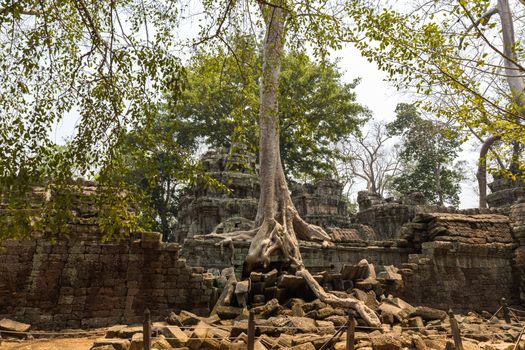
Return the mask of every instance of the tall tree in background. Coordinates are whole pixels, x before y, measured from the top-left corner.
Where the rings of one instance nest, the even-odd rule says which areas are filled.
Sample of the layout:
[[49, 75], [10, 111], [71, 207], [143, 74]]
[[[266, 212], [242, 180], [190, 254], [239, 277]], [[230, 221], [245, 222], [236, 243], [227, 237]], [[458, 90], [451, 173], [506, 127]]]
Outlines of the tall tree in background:
[[389, 142], [393, 137], [387, 133], [386, 124], [381, 122], [373, 122], [365, 127], [363, 134], [354, 135], [340, 144], [341, 152], [344, 156], [344, 160], [340, 166], [340, 172], [348, 178], [358, 178], [367, 183], [367, 190], [379, 194], [383, 196], [390, 185], [391, 178], [398, 174], [400, 160], [396, 147], [390, 147]]
[[454, 205], [459, 205], [460, 183], [464, 178], [460, 163], [454, 163], [460, 149], [459, 134], [453, 129], [442, 123], [425, 119], [421, 115], [414, 104], [401, 103], [396, 107], [396, 119], [387, 125], [390, 134], [400, 136], [402, 140], [400, 155], [402, 169], [392, 180], [392, 188], [400, 194], [407, 194], [411, 192], [421, 192], [430, 203], [441, 205], [448, 203]]
[[[353, 17], [356, 22], [356, 37], [366, 37], [370, 40], [357, 41], [356, 45], [364, 55], [377, 63], [379, 67], [389, 73], [392, 81], [402, 89], [413, 89], [422, 94], [427, 102], [422, 105], [424, 109], [448, 120], [453, 120], [470, 131], [485, 144], [482, 148], [478, 174], [481, 206], [486, 206], [486, 162], [496, 158], [499, 166], [506, 164], [505, 168], [498, 170], [513, 179], [519, 179], [524, 167], [521, 145], [525, 143], [524, 108], [525, 69], [523, 63], [523, 42], [519, 40], [525, 33], [524, 11], [525, 7], [523, 1], [513, 0], [477, 0], [473, 1], [433, 1], [394, 10], [386, 4], [375, 9], [365, 6], [354, 8]], [[496, 138], [500, 146], [496, 149], [491, 148]], [[380, 45], [370, 44], [371, 39]]]
[[[333, 166], [339, 154], [333, 145], [350, 135], [368, 116], [368, 110], [357, 103], [354, 89], [358, 81], [348, 84], [341, 82], [342, 74], [335, 64], [327, 61], [316, 63], [304, 53], [293, 51], [284, 54], [279, 85], [279, 145], [286, 177], [298, 180], [311, 180], [316, 178], [329, 176], [336, 171]], [[258, 115], [259, 93], [258, 82], [261, 76], [262, 59], [253, 35], [242, 36], [238, 35], [231, 40], [230, 51], [221, 47], [212, 53], [201, 50], [193, 57], [188, 68], [186, 89], [176, 103], [170, 105], [169, 112], [173, 119], [183, 121], [187, 125], [211, 147], [230, 147], [234, 144], [247, 146], [248, 150], [256, 153], [259, 149], [257, 137], [258, 131]]]

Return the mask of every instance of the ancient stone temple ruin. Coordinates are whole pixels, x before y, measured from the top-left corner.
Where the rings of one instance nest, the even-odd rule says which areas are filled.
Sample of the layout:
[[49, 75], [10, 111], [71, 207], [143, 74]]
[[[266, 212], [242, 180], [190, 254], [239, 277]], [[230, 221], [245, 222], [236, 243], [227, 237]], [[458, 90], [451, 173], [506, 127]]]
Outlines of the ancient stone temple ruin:
[[[179, 210], [178, 242], [162, 242], [158, 233], [148, 232], [133, 234], [128, 240], [102, 242], [99, 228], [80, 212], [71, 224], [73, 234], [70, 239], [53, 242], [41, 236], [28, 240], [2, 242], [0, 253], [0, 314], [44, 328], [98, 327], [120, 323], [140, 322], [146, 307], [150, 309], [153, 319], [162, 319], [172, 311], [188, 310], [200, 314], [208, 314], [224, 287], [224, 270], [231, 267], [240, 276], [250, 242], [234, 242], [229, 245], [218, 245], [219, 239], [202, 236], [212, 232], [227, 232], [249, 227], [255, 215], [259, 188], [254, 156], [211, 151], [204, 156], [203, 168], [232, 190], [228, 191], [197, 186], [187, 192]], [[400, 199], [385, 199], [374, 193], [362, 192], [358, 195], [359, 212], [349, 215], [340, 184], [331, 178], [311, 184], [292, 184], [291, 189], [294, 202], [303, 217], [324, 227], [332, 239], [332, 244], [300, 241], [300, 249], [306, 266], [325, 289], [351, 293], [355, 288], [378, 296], [393, 294], [412, 304], [459, 311], [497, 311], [502, 296], [511, 304], [521, 304], [525, 299], [525, 200], [521, 199], [522, 187], [496, 181], [490, 203], [493, 208], [460, 210], [453, 208], [428, 206], [417, 193]], [[299, 294], [307, 299], [304, 281], [290, 274], [283, 274], [275, 278], [269, 270], [266, 277], [252, 276], [251, 302], [260, 305], [275, 299], [283, 303]], [[279, 262], [279, 253], [271, 261]]]
[[[254, 155], [246, 152], [238, 153], [229, 153], [223, 149], [208, 151], [202, 158], [203, 167], [207, 174], [219, 181], [225, 188], [213, 188], [199, 185], [188, 189], [181, 201], [178, 213], [178, 223], [175, 234], [178, 242], [182, 243], [187, 238], [212, 232], [226, 232], [243, 229], [249, 229], [253, 223], [257, 210], [257, 200], [259, 196], [259, 183], [257, 166]], [[302, 217], [312, 223], [328, 227], [347, 227], [350, 222], [347, 209], [347, 204], [342, 195], [342, 185], [335, 180], [331, 179], [323, 179], [311, 184], [292, 183], [291, 188], [293, 201]]]

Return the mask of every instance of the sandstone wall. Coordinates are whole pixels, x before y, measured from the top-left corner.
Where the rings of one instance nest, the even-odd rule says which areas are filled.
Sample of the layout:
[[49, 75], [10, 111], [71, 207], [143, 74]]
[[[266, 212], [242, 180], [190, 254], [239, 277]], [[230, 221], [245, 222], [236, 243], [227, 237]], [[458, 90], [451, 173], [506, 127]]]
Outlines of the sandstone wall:
[[[305, 265], [314, 272], [323, 271], [339, 272], [343, 265], [356, 264], [363, 258], [377, 265], [400, 265], [408, 260], [409, 249], [395, 246], [395, 242], [364, 242], [349, 244], [339, 244], [331, 248], [323, 248], [320, 244], [300, 241], [300, 249]], [[207, 269], [212, 268], [222, 269], [233, 265], [240, 276], [243, 262], [249, 248], [249, 242], [235, 242], [233, 254], [230, 246], [222, 248], [216, 244], [219, 240], [210, 240], [186, 239], [181, 254], [191, 266], [202, 266]]]
[[461, 214], [433, 213], [431, 214], [420, 214], [407, 228], [407, 238], [421, 252], [409, 255], [409, 261], [402, 266], [401, 272], [404, 278], [404, 288], [402, 295], [415, 304], [424, 304], [443, 309], [451, 308], [457, 311], [495, 311], [499, 306], [500, 299], [504, 297], [512, 304], [519, 304], [518, 286], [514, 273], [513, 259], [516, 246], [511, 230], [510, 221], [507, 216], [482, 214], [466, 216]]
[[120, 323], [142, 322], [144, 309], [149, 308], [154, 318], [164, 317], [172, 309], [190, 309], [207, 313], [212, 292], [213, 277], [198, 268], [194, 269], [186, 264], [185, 260], [180, 258], [178, 245], [158, 242], [153, 234], [153, 241], [139, 240], [133, 242], [103, 243], [95, 239], [73, 239], [53, 244], [47, 240], [15, 241], [5, 241], [0, 252], [0, 313], [28, 322], [37, 327], [48, 328], [81, 328], [97, 327]]

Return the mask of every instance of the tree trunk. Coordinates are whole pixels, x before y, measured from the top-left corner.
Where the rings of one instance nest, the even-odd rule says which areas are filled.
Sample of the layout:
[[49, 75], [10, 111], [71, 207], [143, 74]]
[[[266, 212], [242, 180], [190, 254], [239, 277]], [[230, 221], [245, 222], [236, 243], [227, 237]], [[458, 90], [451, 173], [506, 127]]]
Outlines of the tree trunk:
[[438, 163], [436, 165], [434, 174], [435, 178], [436, 191], [438, 196], [438, 205], [443, 207], [444, 203], [444, 197], [442, 188], [441, 183], [441, 165], [442, 164]]
[[487, 195], [486, 158], [488, 152], [492, 146], [496, 142], [502, 138], [499, 136], [493, 136], [486, 139], [481, 148], [479, 157], [478, 168], [476, 176], [478, 181], [479, 191], [479, 208], [487, 208], [487, 203], [486, 199]]
[[[498, 0], [498, 8], [501, 22], [504, 50], [504, 62], [506, 79], [510, 89], [514, 102], [518, 108], [519, 117], [516, 123], [521, 124], [520, 119], [525, 118], [522, 111], [525, 106], [525, 81], [523, 78], [523, 70], [516, 64], [519, 59], [515, 49], [516, 42], [512, 15], [508, 0]], [[521, 155], [521, 145], [516, 142], [513, 145], [513, 152], [511, 162], [510, 171], [514, 174], [518, 173], [519, 165], [519, 159]]]
[[296, 270], [298, 275], [303, 277], [311, 289], [321, 300], [330, 304], [354, 308], [369, 325], [377, 326], [381, 324], [376, 314], [362, 302], [352, 297], [340, 298], [325, 292], [305, 267], [299, 249], [298, 238], [313, 241], [329, 242], [331, 239], [322, 228], [306, 223], [299, 215], [291, 199], [282, 165], [279, 148], [278, 119], [278, 106], [279, 80], [282, 58], [284, 54], [284, 31], [286, 15], [284, 11], [283, 1], [273, 1], [272, 5], [259, 4], [266, 24], [266, 33], [263, 49], [263, 67], [260, 85], [260, 114], [259, 118], [260, 134], [260, 197], [254, 230], [212, 235], [223, 238], [223, 243], [230, 243], [234, 240], [252, 239], [245, 262], [243, 275], [247, 275], [256, 268], [269, 266], [271, 254], [280, 251], [284, 263], [293, 266]]
[[508, 0], [498, 0], [498, 8], [501, 22], [504, 50], [504, 56], [505, 75], [515, 103], [519, 107], [525, 107], [525, 82], [523, 78], [523, 72], [517, 64], [518, 60], [518, 55], [516, 54], [515, 45], [516, 42], [512, 15]]

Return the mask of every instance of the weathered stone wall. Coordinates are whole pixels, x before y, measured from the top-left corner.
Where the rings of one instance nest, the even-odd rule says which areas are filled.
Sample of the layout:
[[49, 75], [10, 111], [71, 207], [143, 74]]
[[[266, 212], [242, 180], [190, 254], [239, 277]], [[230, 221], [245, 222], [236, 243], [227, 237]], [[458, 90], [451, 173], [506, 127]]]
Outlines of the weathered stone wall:
[[[300, 241], [300, 250], [306, 267], [315, 272], [324, 271], [339, 272], [344, 265], [356, 264], [363, 258], [379, 266], [386, 265], [400, 265], [408, 260], [409, 249], [396, 246], [394, 242], [356, 242], [352, 244], [338, 244], [334, 247], [324, 249], [320, 244]], [[187, 239], [180, 254], [186, 258], [189, 265], [194, 266], [201, 266], [206, 269], [213, 268], [222, 269], [233, 265], [240, 276], [243, 263], [249, 248], [249, 242], [235, 242], [233, 254], [230, 247], [221, 247], [216, 244], [219, 240], [211, 240]]]
[[125, 242], [102, 243], [97, 239], [75, 238], [53, 244], [48, 240], [42, 239], [26, 241], [5, 241], [0, 252], [0, 313], [28, 322], [37, 327], [48, 328], [81, 328], [97, 327], [120, 323], [141, 322], [145, 308], [149, 308], [154, 318], [164, 317], [172, 309], [190, 309], [196, 311], [207, 312], [212, 291], [213, 278], [210, 274], [202, 273], [202, 269], [189, 267], [179, 256], [179, 245], [157, 242], [153, 233], [153, 240], [140, 240]]
[[411, 233], [406, 236], [420, 252], [419, 254], [410, 254], [408, 263], [402, 265], [401, 273], [404, 280], [403, 296], [415, 304], [424, 304], [443, 309], [452, 308], [457, 311], [484, 310], [495, 311], [499, 306], [500, 299], [504, 297], [512, 303], [519, 303], [519, 295], [513, 268], [513, 257], [516, 244], [512, 235], [509, 218], [501, 215], [470, 215], [439, 213], [419, 215], [410, 226]]
[[[377, 272], [383, 270], [383, 266], [393, 265], [399, 268], [404, 280], [404, 289], [394, 292], [414, 305], [426, 305], [444, 309], [452, 308], [458, 311], [495, 311], [499, 306], [500, 299], [504, 297], [512, 303], [519, 304], [518, 280], [513, 262], [517, 245], [511, 230], [511, 223], [508, 217], [495, 214], [477, 214], [475, 209], [471, 215], [456, 213], [418, 213], [413, 221], [403, 226], [403, 239], [396, 241], [366, 241], [357, 237], [353, 242], [338, 243], [335, 247], [323, 248], [318, 244], [301, 241], [301, 251], [306, 267], [314, 272], [325, 271], [338, 273], [344, 265], [352, 265], [364, 258], [375, 265]], [[240, 275], [243, 262], [250, 244], [235, 242], [233, 253], [230, 247], [219, 247], [216, 240], [200, 240], [194, 239], [186, 241], [181, 254], [186, 257], [189, 264], [209, 268], [222, 268], [233, 265]]]
[[494, 182], [487, 184], [491, 191], [491, 193], [487, 195], [487, 202], [490, 207], [498, 207], [508, 211], [513, 204], [517, 202], [520, 197], [525, 197], [525, 182], [518, 180], [513, 180], [509, 179], [499, 176], [494, 176]]

